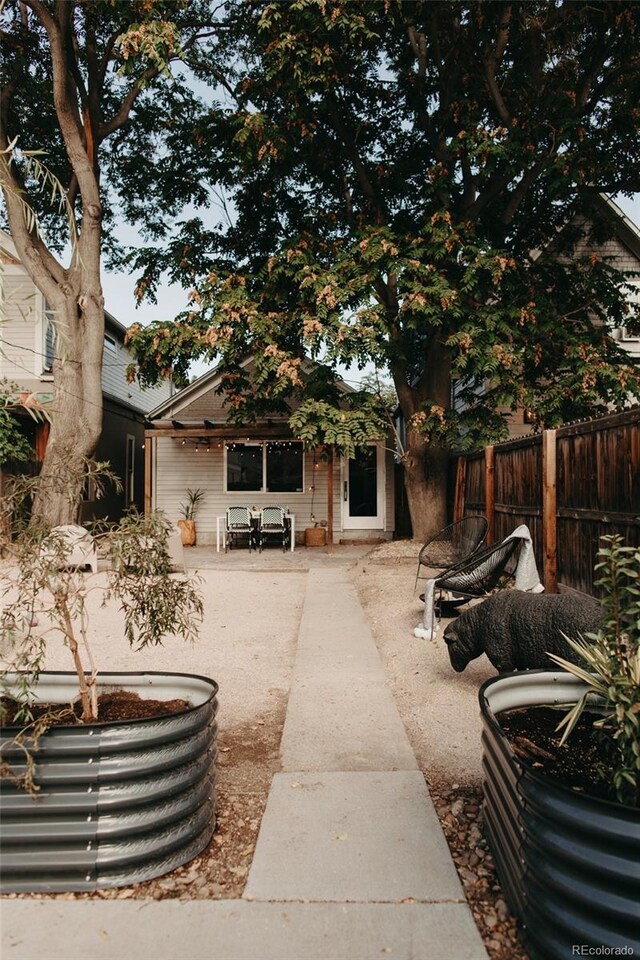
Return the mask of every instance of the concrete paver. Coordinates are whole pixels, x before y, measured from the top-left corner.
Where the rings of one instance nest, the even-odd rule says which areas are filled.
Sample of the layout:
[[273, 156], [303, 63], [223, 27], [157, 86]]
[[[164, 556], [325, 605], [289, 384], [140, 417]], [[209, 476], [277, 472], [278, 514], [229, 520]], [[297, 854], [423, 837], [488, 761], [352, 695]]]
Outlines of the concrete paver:
[[12, 901], [10, 930], [5, 930], [3, 960], [182, 960], [366, 960], [388, 957], [392, 960], [487, 960], [466, 905], [447, 903], [428, 904], [254, 903], [243, 901], [92, 901]]
[[272, 785], [244, 895], [254, 900], [294, 900], [362, 902], [400, 901], [406, 899], [466, 902], [423, 777], [419, 771], [396, 772], [324, 773], [277, 774]]
[[310, 569], [299, 633], [294, 672], [281, 746], [282, 765], [284, 770], [397, 770], [417, 768], [415, 757], [385, 677], [380, 659], [354, 588], [342, 569]]

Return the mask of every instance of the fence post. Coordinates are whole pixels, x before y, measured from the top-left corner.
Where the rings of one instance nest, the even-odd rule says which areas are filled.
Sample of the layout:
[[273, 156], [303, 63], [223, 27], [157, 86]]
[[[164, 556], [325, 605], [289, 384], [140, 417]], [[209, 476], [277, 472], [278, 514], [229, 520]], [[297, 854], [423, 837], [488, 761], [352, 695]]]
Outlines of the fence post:
[[557, 578], [557, 476], [556, 453], [556, 430], [544, 430], [542, 437], [542, 462], [543, 480], [542, 503], [542, 525], [544, 561], [543, 577], [545, 589], [548, 593], [558, 593]]
[[465, 456], [459, 456], [457, 461], [456, 480], [454, 497], [453, 520], [455, 522], [464, 518], [465, 509], [466, 465], [467, 461]]
[[488, 530], [486, 540], [487, 545], [493, 544], [495, 535], [494, 524], [494, 505], [495, 501], [494, 492], [494, 446], [490, 445], [485, 448], [485, 513], [488, 523]]

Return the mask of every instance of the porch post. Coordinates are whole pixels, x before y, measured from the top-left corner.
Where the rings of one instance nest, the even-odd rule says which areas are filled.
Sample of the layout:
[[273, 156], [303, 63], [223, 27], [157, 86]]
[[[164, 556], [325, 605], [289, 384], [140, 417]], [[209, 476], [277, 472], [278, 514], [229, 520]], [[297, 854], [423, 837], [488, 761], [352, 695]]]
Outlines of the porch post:
[[333, 553], [333, 492], [334, 454], [334, 449], [331, 445], [329, 449], [327, 465], [327, 553]]

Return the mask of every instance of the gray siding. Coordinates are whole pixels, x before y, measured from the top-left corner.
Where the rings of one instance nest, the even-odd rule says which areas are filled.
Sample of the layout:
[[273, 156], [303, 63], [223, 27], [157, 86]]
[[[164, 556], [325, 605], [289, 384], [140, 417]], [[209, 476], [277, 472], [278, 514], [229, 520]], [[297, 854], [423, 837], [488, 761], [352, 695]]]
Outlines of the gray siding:
[[[180, 517], [180, 504], [184, 501], [186, 488], [202, 487], [207, 493], [196, 517], [198, 543], [203, 544], [214, 544], [216, 540], [216, 517], [225, 515], [226, 507], [237, 504], [260, 507], [274, 503], [286, 506], [295, 517], [297, 539], [301, 540], [305, 526], [313, 526], [311, 514], [319, 521], [327, 520], [327, 464], [319, 458], [314, 472], [314, 457], [311, 451], [306, 452], [304, 458], [304, 490], [299, 493], [270, 494], [225, 492], [223, 444], [212, 440], [209, 453], [201, 443], [196, 454], [195, 444], [183, 444], [179, 438], [158, 437], [154, 442], [156, 449], [153, 477], [152, 503], [155, 509], [162, 510], [174, 524]], [[386, 456], [386, 477], [384, 533], [389, 537], [394, 527], [393, 458], [390, 451]], [[341, 463], [337, 459], [334, 465], [333, 511], [334, 521], [334, 536], [337, 540], [342, 534]], [[347, 530], [344, 535], [349, 538], [384, 535], [382, 530]], [[205, 415], [213, 420], [210, 409]], [[187, 419], [184, 410], [180, 415]]]

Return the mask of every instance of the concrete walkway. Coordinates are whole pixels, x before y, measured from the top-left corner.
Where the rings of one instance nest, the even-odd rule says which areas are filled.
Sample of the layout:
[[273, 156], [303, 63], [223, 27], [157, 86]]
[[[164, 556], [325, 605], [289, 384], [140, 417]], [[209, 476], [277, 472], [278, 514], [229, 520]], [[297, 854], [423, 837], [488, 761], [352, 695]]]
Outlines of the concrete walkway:
[[487, 955], [468, 906], [430, 798], [384, 676], [377, 650], [344, 566], [310, 568], [281, 752], [283, 769], [273, 781], [243, 899], [219, 901], [5, 900], [2, 904], [2, 957], [6, 960], [208, 960], [371, 960], [387, 956], [395, 960], [486, 960]]

